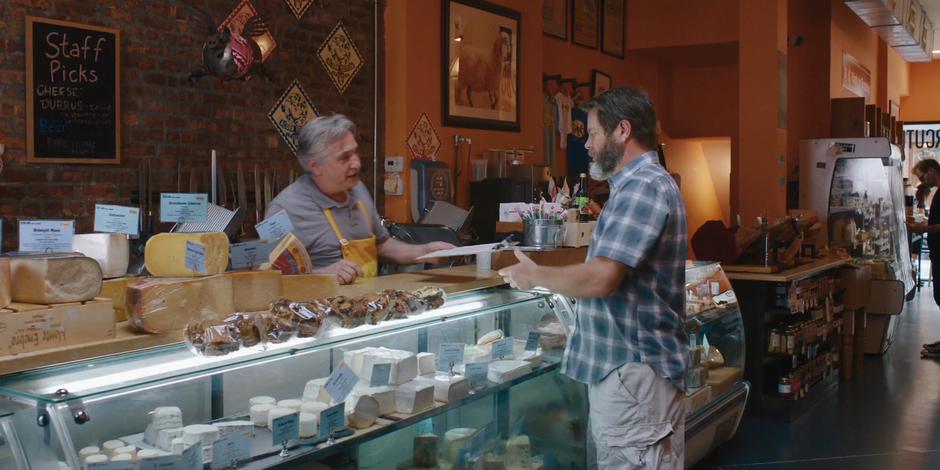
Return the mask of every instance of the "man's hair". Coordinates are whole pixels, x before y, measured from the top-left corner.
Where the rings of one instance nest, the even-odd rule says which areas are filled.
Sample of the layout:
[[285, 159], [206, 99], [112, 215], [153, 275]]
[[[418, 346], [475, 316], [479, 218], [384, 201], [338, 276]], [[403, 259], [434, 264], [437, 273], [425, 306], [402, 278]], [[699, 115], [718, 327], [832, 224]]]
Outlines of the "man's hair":
[[596, 110], [599, 123], [608, 135], [618, 126], [621, 121], [626, 120], [631, 124], [631, 133], [638, 143], [649, 150], [654, 149], [657, 143], [656, 122], [657, 122], [655, 109], [649, 96], [645, 91], [629, 87], [620, 87], [610, 89], [585, 102], [581, 107], [587, 111]]
[[348, 132], [354, 134], [356, 133], [356, 125], [343, 114], [333, 114], [333, 115], [317, 117], [303, 126], [299, 133], [297, 155], [298, 161], [305, 172], [309, 172], [309, 163], [311, 158], [315, 159], [317, 163], [322, 163], [326, 155], [326, 151], [333, 142]]
[[925, 174], [928, 170], [932, 169], [939, 173], [940, 173], [940, 164], [937, 160], [933, 159], [925, 159], [917, 162], [913, 167], [912, 172], [916, 173]]

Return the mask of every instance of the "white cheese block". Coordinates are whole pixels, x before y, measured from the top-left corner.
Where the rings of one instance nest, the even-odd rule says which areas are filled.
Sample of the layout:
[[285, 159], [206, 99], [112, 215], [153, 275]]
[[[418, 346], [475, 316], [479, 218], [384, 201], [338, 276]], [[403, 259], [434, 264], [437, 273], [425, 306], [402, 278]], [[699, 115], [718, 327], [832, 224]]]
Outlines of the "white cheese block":
[[108, 462], [109, 460], [108, 456], [103, 454], [96, 454], [94, 455], [88, 456], [85, 460], [84, 464], [86, 469], [87, 469], [89, 465], [93, 464], [102, 463]]
[[149, 449], [141, 449], [137, 454], [138, 461], [145, 460], [145, 459], [159, 457], [164, 455], [164, 453], [157, 450]]
[[507, 468], [512, 469], [529, 469], [532, 467], [531, 448], [529, 437], [525, 435], [519, 435], [511, 438], [507, 441], [506, 446], [505, 460]]
[[134, 445], [129, 445], [120, 448], [115, 451], [115, 455], [126, 454], [131, 456], [133, 461], [136, 461], [136, 457], [137, 449]]
[[[145, 264], [148, 272], [154, 277], [186, 277], [203, 276], [222, 273], [227, 269], [229, 253], [229, 243], [227, 235], [221, 232], [210, 232], [206, 233], [162, 233], [152, 236], [147, 242], [145, 248]], [[194, 271], [186, 267], [185, 260], [187, 241], [198, 243], [205, 247], [205, 271]]]
[[255, 271], [234, 272], [225, 274], [231, 278], [233, 286], [233, 300], [235, 311], [246, 312], [270, 310], [270, 304], [281, 297], [281, 272], [273, 270]]
[[180, 455], [185, 451], [187, 447], [183, 438], [177, 438], [172, 440], [169, 451], [174, 454]]
[[130, 322], [136, 329], [151, 333], [158, 333], [181, 330], [188, 324], [195, 321], [221, 322], [234, 311], [231, 279], [221, 275], [194, 279], [190, 278], [162, 279], [157, 277], [128, 283], [125, 300]]
[[153, 445], [163, 450], [169, 450], [172, 442], [174, 439], [183, 437], [183, 427], [178, 427], [180, 428], [164, 429], [158, 430], [156, 442]]
[[102, 274], [98, 263], [90, 258], [78, 255], [31, 255], [10, 257], [11, 277], [11, 297], [14, 302], [45, 304], [90, 301], [100, 293], [102, 284]]
[[432, 377], [420, 377], [415, 380], [421, 382], [431, 384], [434, 388], [434, 400], [446, 403], [453, 401], [459, 400], [469, 395], [469, 381], [466, 377], [458, 375], [450, 376], [447, 374], [437, 374]]
[[183, 435], [182, 437], [186, 445], [192, 445], [198, 443], [204, 447], [212, 445], [212, 443], [219, 439], [219, 430], [215, 425], [197, 424], [196, 424], [183, 427]]
[[481, 346], [469, 345], [465, 347], [464, 358], [464, 364], [475, 363], [483, 363], [491, 361], [491, 355], [490, 348]]
[[416, 381], [412, 381], [399, 386], [395, 393], [396, 409], [397, 413], [412, 414], [424, 411], [432, 407], [434, 402], [434, 386], [430, 384]]
[[144, 437], [144, 442], [151, 445], [160, 447], [158, 440], [158, 435], [160, 430], [182, 428], [183, 424], [182, 413], [179, 407], [171, 407], [158, 407], [149, 413], [151, 421], [145, 430]]
[[12, 302], [11, 283], [11, 273], [10, 258], [0, 258], [0, 308], [6, 308]]
[[110, 461], [115, 462], [132, 462], [134, 457], [130, 454], [115, 454], [110, 460]]
[[304, 401], [301, 406], [300, 411], [303, 413], [307, 413], [314, 414], [318, 416], [322, 411], [326, 410], [329, 406], [329, 404], [318, 401]]
[[220, 438], [223, 438], [234, 435], [240, 435], [250, 440], [254, 437], [254, 425], [253, 421], [248, 421], [241, 420], [237, 421], [231, 421], [216, 423], [214, 424], [219, 430]]
[[314, 379], [307, 382], [302, 397], [302, 401], [317, 401], [330, 404], [332, 400], [325, 387], [325, 385], [329, 378], [325, 376], [325, 378]]
[[119, 440], [110, 440], [106, 441], [102, 444], [102, 449], [105, 454], [111, 457], [116, 453], [115, 451], [120, 448], [127, 446], [123, 441]]
[[422, 376], [434, 374], [436, 371], [436, 356], [434, 353], [422, 352], [417, 354], [418, 368], [418, 373]]
[[372, 369], [377, 364], [391, 364], [389, 384], [394, 385], [400, 385], [414, 379], [418, 374], [417, 358], [414, 353], [381, 347], [377, 348], [370, 347], [358, 350], [344, 352], [344, 362], [362, 381], [369, 381], [372, 376]]
[[513, 380], [532, 371], [532, 366], [529, 362], [518, 360], [502, 360], [493, 362], [489, 365], [487, 379], [491, 382], [498, 383], [502, 383]]
[[99, 264], [104, 278], [114, 278], [126, 275], [129, 262], [129, 243], [126, 235], [117, 233], [94, 233], [90, 234], [76, 234], [73, 238], [73, 251], [80, 253], [95, 260]]
[[452, 463], [458, 462], [459, 453], [462, 449], [471, 439], [477, 430], [472, 428], [456, 428], [448, 431], [444, 434], [444, 455], [445, 459]]
[[275, 405], [277, 401], [274, 397], [268, 396], [258, 396], [250, 398], [249, 402], [250, 406], [262, 404], [268, 404]]
[[416, 467], [423, 468], [436, 468], [438, 465], [437, 451], [438, 441], [438, 436], [431, 434], [422, 434], [414, 438], [413, 462]]
[[100, 447], [94, 446], [89, 446], [83, 448], [79, 450], [79, 458], [81, 463], [84, 463], [86, 458], [92, 455], [96, 455], [101, 453]]
[[263, 427], [267, 425], [269, 412], [277, 407], [272, 404], [260, 404], [251, 406], [249, 410], [249, 417], [255, 426]]
[[351, 393], [351, 395], [362, 396], [370, 396], [378, 402], [379, 406], [379, 416], [391, 414], [395, 412], [395, 389], [389, 386], [377, 387], [370, 387], [362, 385], [357, 385]]
[[298, 413], [297, 410], [292, 409], [288, 408], [275, 408], [270, 410], [268, 417], [267, 425], [268, 429], [273, 429], [273, 421], [276, 419], [293, 414]]
[[540, 350], [535, 351], [524, 351], [520, 353], [516, 354], [516, 358], [530, 363], [534, 369], [538, 367], [542, 364], [542, 355]]
[[315, 437], [318, 433], [318, 420], [319, 414], [301, 412], [299, 415], [299, 437], [304, 438]]
[[285, 408], [292, 409], [296, 411], [300, 411], [303, 403], [302, 399], [286, 399], [284, 400], [280, 400], [276, 404], [278, 408]]
[[372, 426], [375, 422], [379, 415], [379, 404], [376, 399], [367, 395], [362, 396], [357, 396], [352, 399], [347, 399], [345, 403], [345, 412], [348, 425], [357, 429], [364, 429]]

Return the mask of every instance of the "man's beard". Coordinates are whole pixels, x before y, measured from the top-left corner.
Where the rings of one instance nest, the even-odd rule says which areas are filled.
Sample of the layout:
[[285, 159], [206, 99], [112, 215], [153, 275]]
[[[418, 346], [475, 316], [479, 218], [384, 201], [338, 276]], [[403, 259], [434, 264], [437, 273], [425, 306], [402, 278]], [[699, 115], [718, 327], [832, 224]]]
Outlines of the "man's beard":
[[589, 170], [591, 178], [597, 181], [604, 181], [610, 178], [615, 172], [617, 166], [623, 155], [623, 148], [619, 146], [614, 142], [608, 141], [604, 146], [592, 159]]

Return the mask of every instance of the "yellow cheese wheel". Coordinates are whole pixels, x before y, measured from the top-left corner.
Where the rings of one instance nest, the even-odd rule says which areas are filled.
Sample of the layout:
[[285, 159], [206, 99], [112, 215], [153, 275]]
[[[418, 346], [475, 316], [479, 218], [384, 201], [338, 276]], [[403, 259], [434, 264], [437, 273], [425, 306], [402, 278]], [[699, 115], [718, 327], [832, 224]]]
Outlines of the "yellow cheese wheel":
[[[229, 243], [228, 238], [223, 232], [208, 232], [206, 233], [163, 233], [155, 235], [148, 240], [145, 249], [145, 264], [148, 271], [153, 277], [190, 277], [211, 275], [226, 272], [229, 256]], [[186, 249], [187, 241], [192, 241], [205, 246], [205, 271], [194, 271], [186, 267]]]

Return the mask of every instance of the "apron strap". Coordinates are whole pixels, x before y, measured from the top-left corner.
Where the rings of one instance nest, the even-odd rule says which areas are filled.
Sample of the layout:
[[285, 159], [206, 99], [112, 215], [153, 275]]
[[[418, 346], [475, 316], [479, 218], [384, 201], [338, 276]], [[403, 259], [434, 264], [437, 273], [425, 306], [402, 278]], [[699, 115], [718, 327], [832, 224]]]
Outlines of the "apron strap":
[[359, 208], [365, 219], [369, 227], [371, 232], [373, 228], [372, 225], [371, 218], [363, 202], [360, 200], [358, 203]]
[[339, 229], [330, 210], [331, 209], [323, 208], [324, 213], [326, 216], [335, 234], [341, 245], [346, 245], [348, 242], [344, 237]]

